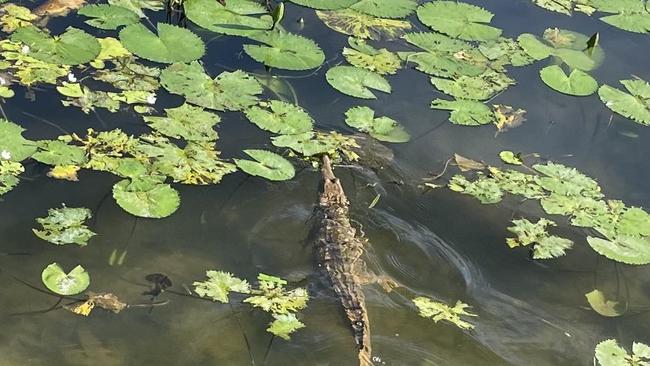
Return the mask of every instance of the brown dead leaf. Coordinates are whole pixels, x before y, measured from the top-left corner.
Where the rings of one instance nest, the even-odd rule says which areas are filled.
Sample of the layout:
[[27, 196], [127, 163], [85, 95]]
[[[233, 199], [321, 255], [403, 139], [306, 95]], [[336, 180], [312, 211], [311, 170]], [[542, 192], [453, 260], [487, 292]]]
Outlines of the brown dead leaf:
[[33, 12], [36, 15], [40, 17], [56, 17], [63, 16], [67, 15], [70, 11], [78, 9], [86, 3], [86, 0], [50, 0], [37, 7]]
[[464, 172], [472, 170], [482, 170], [486, 168], [486, 165], [482, 163], [462, 156], [458, 154], [454, 154], [454, 159], [456, 164], [460, 170]]
[[493, 105], [494, 109], [494, 113], [496, 118], [495, 124], [499, 132], [504, 132], [510, 129], [520, 126], [526, 119], [525, 117], [526, 111], [522, 109], [515, 110], [513, 107], [505, 105]]

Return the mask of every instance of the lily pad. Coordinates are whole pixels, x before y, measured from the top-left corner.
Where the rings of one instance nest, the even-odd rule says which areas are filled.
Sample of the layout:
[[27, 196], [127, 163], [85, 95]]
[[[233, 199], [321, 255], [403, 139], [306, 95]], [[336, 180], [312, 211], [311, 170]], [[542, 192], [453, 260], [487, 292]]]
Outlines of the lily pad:
[[214, 129], [215, 125], [220, 122], [220, 117], [213, 113], [208, 112], [199, 107], [196, 107], [188, 104], [184, 104], [180, 106], [181, 107], [165, 109], [167, 116], [163, 117], [145, 116], [144, 119], [153, 129], [167, 136], [178, 139], [184, 139], [187, 141], [215, 141], [218, 137], [217, 133]]
[[589, 4], [599, 11], [612, 14], [599, 18], [604, 22], [621, 29], [638, 33], [646, 33], [650, 32], [650, 12], [646, 1], [622, 0], [591, 0]]
[[643, 265], [650, 264], [650, 237], [637, 237], [621, 235], [611, 240], [594, 237], [588, 237], [587, 240], [590, 246], [598, 253], [610, 259], [627, 264], [638, 265]]
[[0, 160], [0, 196], [13, 190], [20, 182], [18, 176], [24, 172], [24, 168], [22, 164], [18, 162], [9, 161], [5, 160]]
[[161, 78], [161, 83], [169, 92], [182, 95], [186, 98], [188, 103], [198, 105], [205, 108], [223, 111], [226, 110], [237, 111], [245, 109], [257, 103], [258, 99], [257, 95], [262, 93], [262, 88], [258, 81], [245, 72], [239, 70], [232, 72], [223, 72], [213, 80], [205, 73], [202, 66], [196, 61], [189, 64], [174, 64], [162, 71]]
[[301, 36], [282, 31], [270, 31], [268, 32], [261, 32], [250, 36], [253, 40], [266, 44], [266, 46], [248, 44], [244, 46], [244, 51], [253, 59], [266, 65], [266, 66], [290, 70], [306, 70], [318, 67], [325, 61], [325, 55], [318, 45], [313, 41]]
[[598, 91], [600, 98], [608, 108], [615, 112], [633, 120], [643, 125], [650, 125], [650, 84], [642, 80], [634, 79], [632, 80], [620, 80], [629, 93], [627, 93], [606, 85], [601, 86]]
[[195, 288], [194, 291], [200, 296], [224, 303], [228, 303], [229, 299], [228, 294], [232, 292], [247, 294], [251, 292], [250, 284], [245, 280], [240, 279], [227, 272], [210, 270], [206, 272], [207, 280], [202, 282], [194, 282], [193, 284]]
[[626, 350], [619, 346], [614, 338], [599, 343], [596, 347], [595, 352], [595, 357], [598, 362], [599, 366], [647, 366], [650, 362], [650, 346], [639, 342], [633, 342], [632, 349], [632, 355], [629, 355]]
[[[584, 50], [585, 48], [580, 48], [580, 43], [572, 41], [564, 47], [557, 47], [559, 44], [554, 47], [549, 41], [548, 43], [543, 42], [533, 35], [525, 33], [518, 37], [518, 43], [530, 56], [537, 60], [543, 60], [550, 56], [555, 56], [559, 58], [570, 67], [574, 69], [579, 69], [584, 71], [588, 71], [596, 68], [604, 56], [601, 49], [599, 48], [590, 54]], [[573, 36], [578, 33], [559, 30], [557, 30]], [[564, 33], [560, 33], [561, 38], [562, 36]]]
[[431, 104], [431, 108], [436, 109], [450, 110], [451, 112], [449, 120], [455, 124], [470, 126], [476, 126], [493, 123], [495, 118], [494, 115], [488, 106], [480, 102], [472, 100], [453, 100], [451, 101], [439, 99], [435, 99]]
[[373, 137], [381, 141], [400, 143], [409, 141], [410, 136], [399, 123], [392, 119], [387, 117], [381, 117], [375, 118], [375, 112], [369, 108], [364, 106], [360, 106], [349, 109], [346, 113], [346, 124], [361, 131], [369, 134]]
[[616, 301], [607, 300], [604, 295], [600, 290], [596, 289], [584, 295], [592, 309], [599, 314], [606, 317], [617, 317], [623, 314], [617, 310], [619, 303]]
[[273, 26], [273, 19], [268, 15], [261, 14], [267, 14], [267, 10], [263, 5], [256, 1], [246, 0], [234, 0], [221, 2], [209, 0], [187, 0], [183, 2], [185, 14], [189, 20], [203, 28], [219, 33], [230, 35], [249, 36], [258, 32], [268, 30]]
[[158, 23], [157, 27], [158, 31], [158, 35], [154, 34], [142, 24], [132, 24], [121, 30], [119, 36], [122, 43], [129, 51], [138, 56], [148, 60], [163, 63], [188, 62], [194, 61], [202, 57], [205, 52], [205, 46], [200, 38], [190, 31], [186, 29], [163, 23]]
[[249, 149], [242, 151], [256, 161], [240, 159], [235, 159], [236, 165], [243, 171], [251, 175], [263, 177], [269, 180], [276, 181], [280, 181], [292, 179], [295, 175], [295, 169], [291, 163], [280, 155], [268, 151], [262, 150]]
[[492, 13], [480, 7], [460, 2], [436, 0], [421, 6], [417, 9], [417, 15], [421, 22], [435, 30], [450, 36], [466, 40], [486, 41], [497, 39], [501, 34], [501, 30], [492, 26], [488, 25], [493, 17]]
[[94, 19], [87, 20], [86, 23], [97, 28], [109, 30], [114, 30], [121, 26], [138, 23], [140, 18], [136, 13], [126, 8], [119, 6], [115, 6], [107, 4], [95, 4], [93, 5], [86, 5], [78, 10], [78, 14], [86, 16]]
[[36, 143], [26, 139], [22, 136], [22, 132], [25, 131], [21, 126], [7, 120], [0, 118], [0, 153], [2, 153], [2, 160], [6, 160], [19, 162], [28, 158], [36, 151]]
[[58, 140], [46, 140], [38, 142], [38, 151], [32, 155], [32, 158], [42, 163], [56, 166], [71, 165], [81, 165], [87, 162], [85, 152], [81, 147], [70, 145]]
[[334, 10], [348, 8], [352, 5], [358, 2], [360, 0], [289, 0], [293, 3], [307, 7], [319, 10]]
[[261, 102], [259, 106], [254, 106], [245, 111], [246, 117], [254, 124], [263, 129], [274, 133], [290, 135], [304, 133], [312, 130], [314, 121], [307, 112], [300, 107], [286, 102], [275, 100], [268, 102]]
[[391, 93], [391, 87], [387, 80], [378, 74], [367, 70], [352, 66], [335, 66], [327, 71], [326, 76], [328, 83], [341, 92], [354, 97], [366, 99], [377, 99], [371, 89], [378, 90], [387, 93]]
[[86, 246], [91, 238], [96, 234], [87, 227], [84, 222], [92, 217], [90, 209], [84, 208], [76, 208], [62, 207], [64, 208], [49, 209], [47, 218], [37, 218], [36, 221], [42, 225], [42, 229], [33, 229], [34, 234], [40, 238], [56, 245], [75, 244], [82, 246]]
[[85, 63], [94, 60], [100, 53], [101, 47], [97, 39], [81, 30], [70, 27], [64, 33], [59, 36], [52, 36], [34, 26], [18, 28], [11, 36], [11, 40], [21, 42], [27, 46], [29, 56], [42, 61], [50, 63], [68, 65], [75, 65]]
[[383, 39], [396, 39], [412, 28], [410, 22], [401, 20], [394, 19], [380, 18], [358, 12], [351, 9], [341, 9], [343, 10], [325, 11], [316, 11], [317, 16], [324, 22], [326, 26], [338, 32], [359, 38], [376, 40]]
[[90, 283], [90, 277], [88, 273], [81, 265], [79, 265], [72, 269], [69, 273], [65, 273], [61, 266], [57, 263], [52, 263], [43, 270], [41, 276], [43, 284], [50, 290], [58, 295], [67, 296], [77, 295], [87, 289]]
[[410, 15], [416, 8], [418, 4], [416, 0], [359, 0], [348, 8], [366, 14], [378, 17], [387, 18], [404, 18]]
[[120, 181], [113, 186], [113, 196], [119, 206], [129, 213], [135, 216], [147, 218], [163, 218], [169, 216], [177, 210], [180, 204], [180, 198], [178, 192], [169, 185], [162, 183], [158, 180], [149, 178], [138, 178], [131, 180], [127, 179]]
[[123, 7], [132, 11], [137, 14], [141, 18], [147, 18], [143, 10], [150, 10], [154, 11], [163, 10], [165, 7], [165, 0], [107, 0], [110, 5]]
[[562, 93], [577, 96], [587, 96], [593, 94], [598, 88], [598, 84], [596, 80], [588, 74], [578, 69], [575, 69], [567, 76], [560, 66], [556, 65], [552, 65], [544, 68], [540, 71], [540, 76], [541, 78], [547, 86]]

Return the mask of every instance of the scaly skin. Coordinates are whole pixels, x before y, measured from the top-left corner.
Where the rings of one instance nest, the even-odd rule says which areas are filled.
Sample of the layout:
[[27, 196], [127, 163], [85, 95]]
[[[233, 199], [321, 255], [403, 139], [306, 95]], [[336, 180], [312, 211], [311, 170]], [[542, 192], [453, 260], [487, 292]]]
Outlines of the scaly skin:
[[362, 281], [363, 263], [361, 257], [365, 240], [358, 236], [349, 219], [349, 204], [340, 182], [333, 173], [328, 155], [322, 158], [322, 167], [323, 187], [319, 197], [318, 226], [316, 245], [317, 264], [325, 271], [351, 325], [354, 338], [358, 348], [359, 366], [372, 366], [369, 324], [364, 296], [361, 285]]

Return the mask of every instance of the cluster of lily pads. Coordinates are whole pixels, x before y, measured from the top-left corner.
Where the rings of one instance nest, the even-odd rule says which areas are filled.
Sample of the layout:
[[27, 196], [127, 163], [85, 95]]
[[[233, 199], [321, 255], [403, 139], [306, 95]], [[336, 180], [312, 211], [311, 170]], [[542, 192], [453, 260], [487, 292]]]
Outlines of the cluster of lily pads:
[[[571, 225], [594, 229], [601, 236], [587, 236], [587, 243], [598, 253], [610, 259], [627, 264], [641, 265], [650, 264], [650, 214], [641, 208], [626, 205], [620, 200], [605, 199], [597, 182], [573, 168], [549, 161], [544, 164], [536, 164], [529, 169], [535, 173], [525, 173], [514, 169], [480, 166], [475, 178], [471, 180], [459, 174], [452, 177], [448, 185], [451, 190], [473, 196], [484, 204], [492, 204], [500, 202], [506, 192], [530, 200], [538, 200], [543, 210], [550, 215], [561, 215], [568, 219]], [[507, 240], [508, 245], [512, 247], [532, 245], [534, 258], [543, 259], [564, 255], [566, 250], [573, 246], [570, 240], [547, 234], [546, 226], [556, 226], [553, 221], [543, 218], [535, 224], [526, 219], [514, 220], [513, 225], [509, 230], [518, 236]], [[520, 159], [513, 160], [505, 158], [506, 162], [517, 165], [524, 165]]]

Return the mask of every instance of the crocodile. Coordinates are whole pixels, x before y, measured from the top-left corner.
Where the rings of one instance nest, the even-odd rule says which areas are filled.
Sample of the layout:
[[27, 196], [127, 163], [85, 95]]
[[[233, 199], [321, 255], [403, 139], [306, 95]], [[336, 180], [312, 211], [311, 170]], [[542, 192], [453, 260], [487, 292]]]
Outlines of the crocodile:
[[334, 175], [329, 157], [324, 154], [321, 166], [322, 186], [316, 211], [315, 242], [316, 260], [319, 267], [326, 274], [351, 326], [352, 331], [358, 350], [359, 366], [373, 366], [371, 354], [370, 327], [364, 294], [361, 285], [365, 283], [364, 278], [365, 269], [363, 260], [361, 259], [366, 241], [351, 224], [349, 217], [349, 203], [339, 179]]

